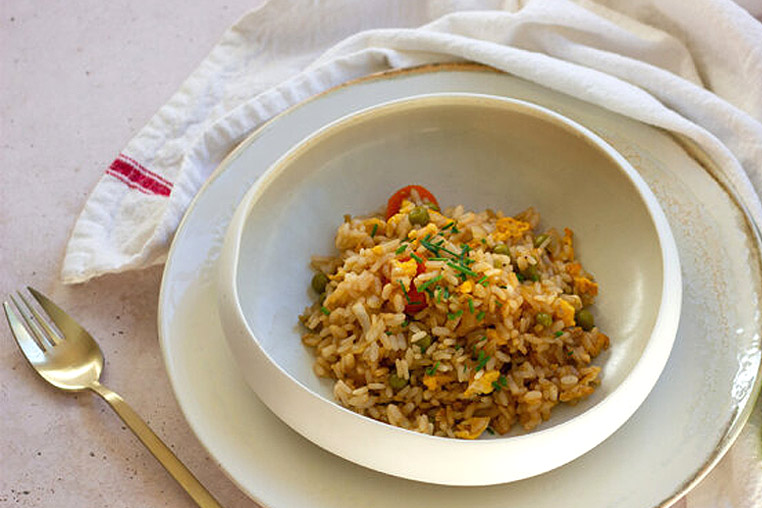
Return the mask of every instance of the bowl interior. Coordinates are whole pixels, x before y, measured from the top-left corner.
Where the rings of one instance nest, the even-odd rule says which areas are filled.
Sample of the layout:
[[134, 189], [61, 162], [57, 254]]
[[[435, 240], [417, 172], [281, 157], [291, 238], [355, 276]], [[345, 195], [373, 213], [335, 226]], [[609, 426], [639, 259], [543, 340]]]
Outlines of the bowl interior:
[[242, 232], [237, 268], [237, 297], [249, 327], [269, 357], [302, 385], [332, 401], [331, 382], [315, 377], [312, 352], [301, 343], [298, 316], [312, 302], [310, 256], [335, 254], [334, 236], [345, 214], [364, 215], [380, 209], [396, 189], [415, 182], [431, 190], [444, 208], [460, 204], [471, 210], [496, 209], [511, 215], [533, 205], [542, 215], [541, 227], [570, 228], [574, 231], [577, 257], [599, 282], [600, 292], [594, 308], [598, 326], [611, 338], [611, 347], [593, 362], [603, 367], [601, 384], [594, 394], [576, 406], [559, 405], [541, 429], [558, 425], [599, 402], [615, 389], [632, 370], [649, 341], [662, 299], [663, 265], [659, 239], [654, 223], [637, 188], [611, 155], [552, 114], [519, 102], [475, 97], [448, 100], [413, 100], [363, 113], [319, 132], [278, 164], [260, 181]]

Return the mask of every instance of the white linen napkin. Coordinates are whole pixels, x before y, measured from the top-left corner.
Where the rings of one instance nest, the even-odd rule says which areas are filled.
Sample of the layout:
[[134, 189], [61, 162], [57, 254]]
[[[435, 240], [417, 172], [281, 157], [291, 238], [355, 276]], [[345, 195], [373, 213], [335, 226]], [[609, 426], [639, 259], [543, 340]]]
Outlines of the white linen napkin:
[[[733, 188], [754, 218], [762, 225], [762, 95], [762, 24], [753, 16], [762, 16], [762, 1], [741, 1], [748, 11], [729, 0], [416, 0], [325, 0], [321, 2], [273, 0], [246, 15], [227, 31], [209, 55], [106, 170], [76, 222], [63, 262], [62, 276], [64, 283], [79, 283], [105, 273], [135, 269], [163, 262], [173, 233], [193, 196], [225, 155], [253, 129], [294, 104], [338, 84], [374, 72], [429, 63], [470, 60], [483, 63], [653, 125], [684, 134], [702, 146], [724, 172], [720, 177]], [[688, 506], [762, 506], [762, 473], [752, 485], [736, 485], [729, 470], [727, 486], [688, 497]], [[747, 454], [734, 456], [730, 463], [741, 470], [760, 469], [758, 410], [754, 430], [745, 432], [750, 448]]]
[[236, 23], [170, 100], [128, 144], [103, 175], [81, 213], [71, 235], [62, 268], [64, 283], [78, 283], [108, 272], [117, 272], [162, 263], [174, 232], [188, 204], [205, 179], [234, 145], [261, 123], [307, 97], [348, 80], [381, 70], [436, 62], [471, 60], [489, 65], [637, 119], [684, 134], [696, 141], [717, 161], [756, 219], [762, 223], [762, 209], [756, 192], [762, 188], [762, 25], [741, 7], [727, 0], [608, 0], [605, 5], [587, 0], [471, 0], [427, 1], [391, 0], [300, 2], [296, 0], [273, 0]]

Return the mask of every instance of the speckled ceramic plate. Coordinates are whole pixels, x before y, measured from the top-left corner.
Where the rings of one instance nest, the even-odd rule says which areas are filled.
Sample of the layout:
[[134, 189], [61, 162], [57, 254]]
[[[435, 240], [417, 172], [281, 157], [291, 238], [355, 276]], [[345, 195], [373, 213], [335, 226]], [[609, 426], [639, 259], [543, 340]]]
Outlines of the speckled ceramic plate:
[[[177, 233], [165, 269], [160, 300], [159, 331], [167, 369], [180, 405], [196, 435], [226, 472], [247, 494], [268, 507], [389, 507], [392, 492], [395, 506], [488, 507], [518, 506], [551, 507], [568, 504], [572, 492], [575, 506], [641, 507], [667, 505], [687, 491], [706, 474], [733, 442], [749, 415], [760, 386], [760, 262], [757, 238], [733, 198], [710, 175], [711, 163], [688, 144], [664, 132], [516, 78], [475, 66], [451, 65], [383, 74], [334, 89], [287, 111], [254, 133], [226, 159], [195, 199]], [[298, 435], [267, 410], [248, 387], [227, 348], [216, 311], [214, 288], [214, 267], [228, 222], [245, 191], [280, 155], [317, 128], [352, 111], [392, 99], [433, 92], [475, 92], [518, 98], [553, 109], [595, 131], [624, 155], [649, 184], [667, 215], [679, 249], [683, 275], [683, 307], [677, 340], [665, 370], [646, 402], [622, 428], [593, 450], [567, 465], [540, 476], [509, 484], [486, 487], [444, 487], [399, 479], [372, 471], [329, 454]]]

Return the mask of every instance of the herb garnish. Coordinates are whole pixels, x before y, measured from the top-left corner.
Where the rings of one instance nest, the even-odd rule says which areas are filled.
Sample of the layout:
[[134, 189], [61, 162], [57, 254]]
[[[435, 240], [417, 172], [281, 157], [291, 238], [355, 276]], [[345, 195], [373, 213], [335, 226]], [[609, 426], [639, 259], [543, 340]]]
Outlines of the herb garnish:
[[372, 230], [370, 234], [371, 238], [372, 238], [376, 235], [378, 228], [378, 223], [374, 223]]
[[432, 367], [426, 370], [426, 374], [429, 376], [432, 376], [437, 372], [440, 361], [437, 361]]
[[485, 316], [486, 315], [484, 311], [480, 311], [477, 315], [476, 317], [477, 321], [481, 321]]
[[428, 280], [419, 286], [418, 285], [418, 290], [419, 292], [424, 291], [432, 284], [437, 282], [443, 278], [443, 275], [440, 274], [440, 275]]
[[475, 366], [475, 371], [477, 372], [484, 368], [486, 364], [489, 360], [492, 357], [489, 355], [485, 355], [485, 354], [484, 350], [480, 350], [479, 353], [477, 360], [478, 362], [476, 368]]
[[462, 315], [463, 314], [463, 310], [461, 309], [454, 313], [448, 313], [447, 316], [448, 320], [452, 320], [456, 319]]
[[396, 249], [395, 254], [398, 255], [404, 252], [407, 248], [407, 244], [402, 244]]
[[408, 294], [408, 292], [405, 286], [401, 280], [399, 280], [397, 281], [400, 286], [401, 287], [407, 302], [411, 304], [411, 300]]
[[320, 310], [323, 314], [327, 316], [330, 315], [331, 311], [324, 306], [321, 306]]
[[448, 260], [447, 265], [456, 270], [462, 273], [468, 275], [475, 276], [478, 274], [465, 266], [453, 263], [453, 262]]

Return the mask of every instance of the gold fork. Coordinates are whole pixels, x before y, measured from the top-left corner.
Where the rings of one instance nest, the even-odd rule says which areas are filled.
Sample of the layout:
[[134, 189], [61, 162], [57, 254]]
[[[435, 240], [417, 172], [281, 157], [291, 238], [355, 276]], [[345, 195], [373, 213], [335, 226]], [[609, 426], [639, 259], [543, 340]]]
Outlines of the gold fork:
[[[103, 366], [103, 355], [98, 345], [88, 332], [49, 299], [31, 287], [26, 287], [58, 330], [50, 325], [19, 291], [20, 303], [11, 295], [12, 307], [7, 301], [2, 303], [14, 338], [25, 357], [42, 378], [58, 388], [68, 391], [80, 391], [89, 389], [101, 396], [200, 507], [222, 507], [188, 469], [120, 396], [98, 382]], [[13, 309], [14, 305], [21, 317]]]

